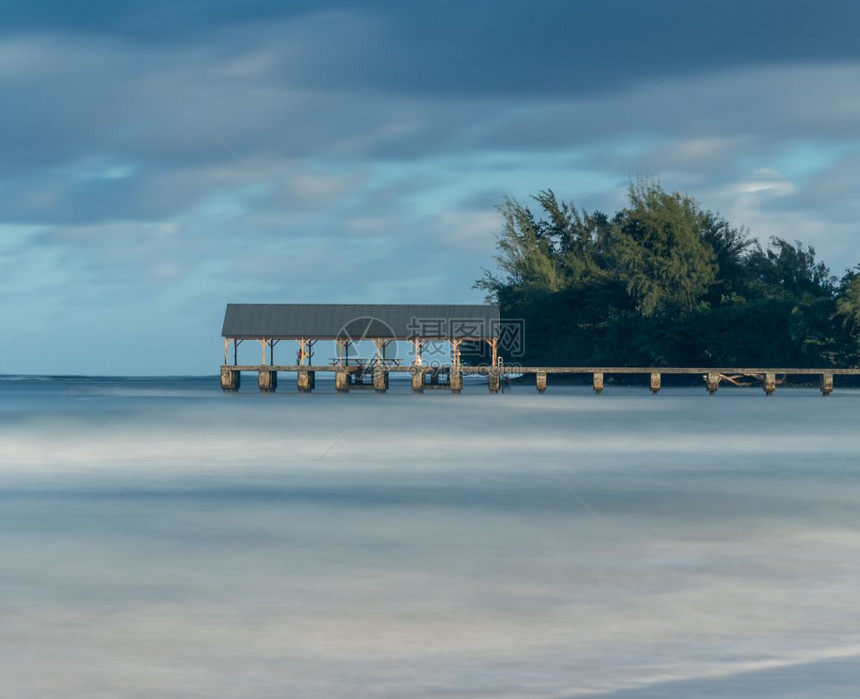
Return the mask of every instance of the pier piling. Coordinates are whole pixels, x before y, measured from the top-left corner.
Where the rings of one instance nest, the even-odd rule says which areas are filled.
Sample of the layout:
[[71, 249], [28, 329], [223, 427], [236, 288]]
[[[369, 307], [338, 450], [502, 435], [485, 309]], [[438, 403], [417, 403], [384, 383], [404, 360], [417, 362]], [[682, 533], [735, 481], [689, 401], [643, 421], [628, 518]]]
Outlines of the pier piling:
[[411, 370], [411, 384], [413, 392], [424, 392], [424, 373], [420, 367], [415, 366]]
[[546, 391], [547, 385], [547, 375], [545, 371], [540, 371], [536, 373], [536, 387], [538, 392], [542, 393]]
[[297, 387], [300, 392], [311, 392], [315, 386], [315, 372], [304, 369], [299, 369], [297, 373]]
[[221, 372], [221, 389], [227, 391], [237, 391], [240, 386], [240, 380], [241, 372], [233, 369], [222, 367]]
[[500, 372], [498, 368], [494, 366], [495, 367], [491, 367], [488, 373], [488, 388], [491, 393], [495, 393], [499, 392], [500, 388]]
[[833, 373], [825, 373], [821, 375], [821, 381], [820, 385], [821, 391], [824, 396], [829, 396], [833, 391], [834, 384]]
[[452, 393], [460, 393], [462, 390], [463, 381], [462, 374], [458, 368], [452, 368], [449, 373], [449, 386]]
[[377, 393], [383, 393], [387, 391], [389, 386], [389, 372], [379, 365], [373, 370], [373, 386]]
[[258, 387], [261, 392], [274, 392], [277, 387], [277, 371], [265, 370], [261, 369], [258, 373]]
[[604, 385], [604, 376], [603, 372], [595, 372], [593, 375], [593, 389], [595, 393], [599, 394], [603, 391]]
[[652, 394], [656, 394], [660, 391], [661, 387], [661, 374], [657, 372], [652, 372], [650, 375], [650, 389]]
[[335, 375], [335, 387], [337, 392], [345, 393], [349, 391], [349, 374], [345, 371], [337, 371]]
[[771, 396], [774, 392], [776, 387], [776, 377], [775, 373], [771, 372], [764, 373], [763, 388], [767, 396]]
[[706, 379], [706, 384], [709, 395], [715, 395], [718, 389], [720, 382], [720, 374], [713, 372], [708, 372]]

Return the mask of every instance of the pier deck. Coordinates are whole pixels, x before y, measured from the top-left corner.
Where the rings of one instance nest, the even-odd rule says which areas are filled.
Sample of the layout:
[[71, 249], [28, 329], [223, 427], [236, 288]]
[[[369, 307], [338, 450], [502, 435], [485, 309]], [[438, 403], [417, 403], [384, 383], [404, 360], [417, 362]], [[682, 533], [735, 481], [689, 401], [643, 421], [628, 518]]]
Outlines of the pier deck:
[[[378, 365], [370, 367], [362, 365], [283, 365], [268, 364], [254, 365], [222, 364], [221, 369], [221, 387], [225, 390], [238, 390], [241, 372], [257, 373], [260, 391], [275, 391], [278, 373], [296, 373], [299, 391], [313, 391], [316, 373], [334, 373], [336, 390], [346, 392], [353, 388], [373, 388], [380, 392], [387, 390], [389, 373], [407, 373], [411, 375], [413, 391], [421, 391], [425, 388], [445, 387], [454, 392], [461, 392], [463, 375], [486, 375], [490, 392], [499, 391], [501, 380], [509, 374], [534, 375], [538, 392], [546, 392], [548, 375], [591, 375], [593, 388], [598, 393], [603, 392], [606, 375], [642, 375], [648, 377], [650, 389], [654, 394], [660, 391], [663, 375], [701, 376], [709, 393], [714, 394], [722, 383], [737, 385], [750, 385], [749, 381], [760, 382], [766, 394], [771, 395], [788, 376], [819, 377], [821, 394], [828, 395], [834, 390], [834, 376], [860, 376], [860, 368], [815, 368], [685, 367], [578, 367], [482, 366]], [[364, 383], [364, 378], [370, 379], [370, 383]]]

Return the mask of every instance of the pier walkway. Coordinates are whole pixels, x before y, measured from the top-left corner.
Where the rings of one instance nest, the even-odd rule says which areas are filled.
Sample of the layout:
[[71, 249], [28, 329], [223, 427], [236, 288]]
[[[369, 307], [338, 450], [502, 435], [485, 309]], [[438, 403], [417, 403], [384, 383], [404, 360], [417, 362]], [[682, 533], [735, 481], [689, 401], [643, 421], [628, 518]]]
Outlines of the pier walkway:
[[352, 389], [371, 388], [384, 393], [389, 387], [389, 374], [394, 373], [409, 373], [413, 391], [419, 392], [429, 388], [445, 388], [457, 393], [463, 389], [463, 377], [467, 375], [482, 375], [487, 377], [487, 385], [490, 392], [499, 392], [502, 381], [513, 375], [534, 375], [536, 390], [546, 392], [548, 375], [591, 375], [593, 388], [596, 393], [603, 392], [606, 377], [613, 375], [642, 375], [648, 377], [650, 390], [654, 393], [660, 392], [663, 375], [700, 376], [709, 394], [715, 394], [722, 383], [744, 387], [758, 382], [768, 396], [790, 376], [816, 378], [823, 395], [828, 396], [834, 391], [834, 376], [860, 376], [860, 368], [742, 368], [640, 367], [563, 367], [497, 366], [433, 366], [417, 365], [407, 366], [379, 364], [375, 366], [359, 365], [251, 365], [223, 364], [221, 368], [221, 387], [225, 390], [239, 390], [242, 372], [257, 373], [259, 390], [264, 391], [276, 391], [278, 373], [296, 373], [297, 390], [305, 392], [314, 390], [316, 373], [335, 373], [335, 390], [344, 393]]

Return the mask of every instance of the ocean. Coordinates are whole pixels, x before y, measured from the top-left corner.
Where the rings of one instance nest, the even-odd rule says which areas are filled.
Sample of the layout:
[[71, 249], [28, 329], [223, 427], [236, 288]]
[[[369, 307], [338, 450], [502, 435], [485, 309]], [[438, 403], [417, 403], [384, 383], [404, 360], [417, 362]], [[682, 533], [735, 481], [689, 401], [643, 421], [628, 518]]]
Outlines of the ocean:
[[277, 393], [260, 395], [250, 379], [239, 393], [222, 393], [217, 378], [109, 378], [1, 377], [0, 390], [0, 692], [3, 696], [586, 697], [855, 697], [860, 679], [860, 391], [839, 388], [827, 399], [811, 388], [781, 388], [769, 399], [759, 388], [724, 388], [711, 398], [703, 388], [667, 388], [654, 397], [645, 388], [608, 386], [599, 397], [583, 386], [551, 386], [544, 396], [525, 384], [491, 396], [479, 382], [467, 383], [461, 396], [439, 391], [416, 395], [396, 379], [387, 395], [362, 390], [339, 396], [325, 379], [313, 394], [300, 394], [285, 376]]

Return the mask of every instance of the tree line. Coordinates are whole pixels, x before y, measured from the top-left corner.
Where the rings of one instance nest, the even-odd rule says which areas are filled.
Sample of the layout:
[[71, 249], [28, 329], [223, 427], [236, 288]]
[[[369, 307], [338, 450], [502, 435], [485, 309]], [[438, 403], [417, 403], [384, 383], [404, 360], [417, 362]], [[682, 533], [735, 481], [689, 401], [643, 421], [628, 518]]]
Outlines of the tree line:
[[559, 199], [550, 189], [533, 196], [536, 206], [527, 206], [509, 197], [498, 207], [504, 222], [497, 242], [496, 271], [485, 270], [476, 287], [485, 290], [488, 300], [500, 304], [502, 317], [525, 320], [525, 364], [605, 366], [776, 366], [815, 367], [854, 366], [860, 363], [860, 265], [835, 278], [810, 246], [775, 237], [765, 246], [717, 213], [703, 209], [691, 195], [665, 191], [657, 181], [643, 179], [629, 185], [627, 206], [610, 216], [598, 211], [589, 213]]

